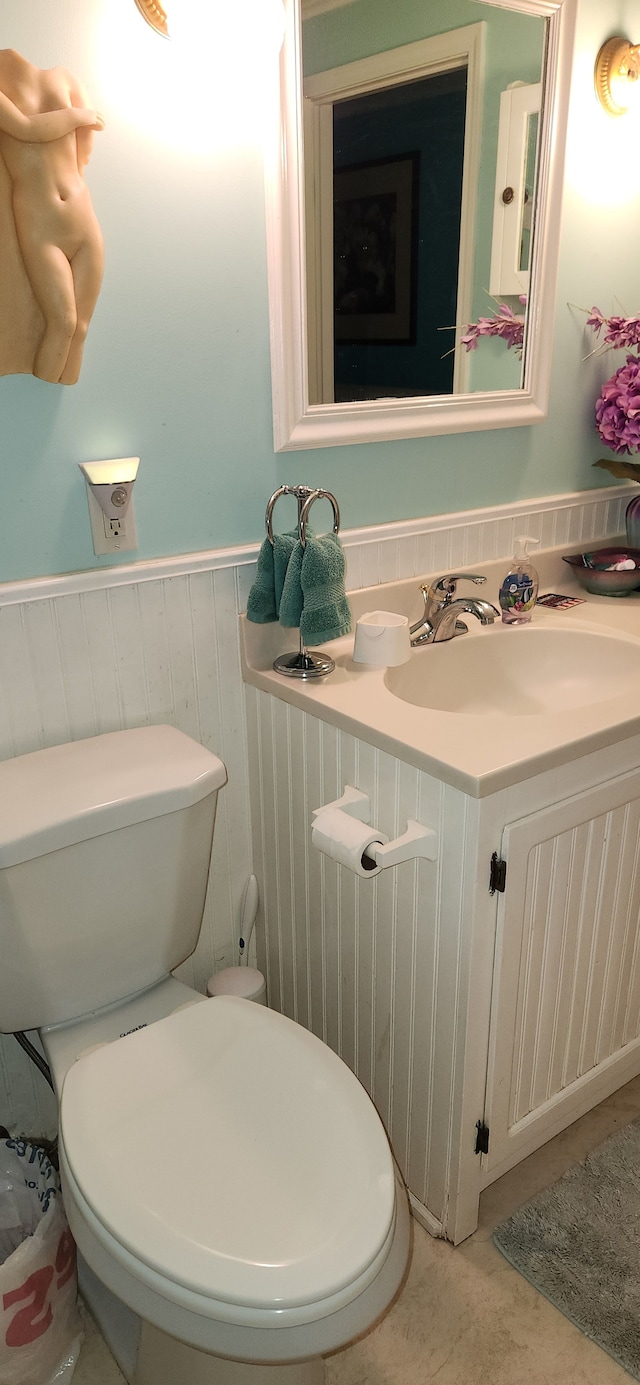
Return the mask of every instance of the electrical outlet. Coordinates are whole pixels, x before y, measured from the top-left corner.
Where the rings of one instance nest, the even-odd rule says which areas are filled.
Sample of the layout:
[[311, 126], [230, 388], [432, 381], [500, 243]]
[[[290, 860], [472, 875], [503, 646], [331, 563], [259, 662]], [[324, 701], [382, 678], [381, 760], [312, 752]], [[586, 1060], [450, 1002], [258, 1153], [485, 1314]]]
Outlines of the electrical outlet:
[[94, 552], [99, 556], [113, 553], [128, 552], [136, 549], [138, 545], [133, 496], [131, 496], [125, 515], [121, 518], [114, 519], [107, 516], [95, 498], [89, 485], [87, 485], [87, 497]]

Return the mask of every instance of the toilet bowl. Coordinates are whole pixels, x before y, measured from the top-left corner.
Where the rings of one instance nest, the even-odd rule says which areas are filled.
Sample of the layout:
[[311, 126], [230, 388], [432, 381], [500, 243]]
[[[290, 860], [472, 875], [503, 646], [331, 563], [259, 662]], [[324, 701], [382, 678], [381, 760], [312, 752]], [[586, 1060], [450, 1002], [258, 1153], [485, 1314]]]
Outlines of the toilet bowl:
[[[323, 1357], [368, 1329], [387, 1308], [403, 1279], [409, 1254], [410, 1226], [407, 1198], [382, 1124], [365, 1090], [345, 1064], [317, 1037], [281, 1014], [232, 995], [206, 999], [165, 972], [196, 945], [206, 882], [200, 859], [213, 830], [215, 798], [225, 774], [219, 760], [170, 728], [145, 728], [26, 756], [22, 787], [19, 760], [0, 766], [0, 805], [7, 790], [23, 792], [9, 826], [0, 807], [0, 920], [14, 946], [11, 989], [0, 984], [0, 1028], [21, 1015], [40, 1016], [40, 1033], [60, 1104], [60, 1166], [65, 1207], [79, 1249], [100, 1283], [144, 1322], [131, 1385], [263, 1385], [320, 1385]], [[128, 928], [115, 927], [122, 954], [115, 953], [107, 915], [92, 904], [96, 880], [106, 861], [120, 871]], [[84, 1012], [74, 979], [74, 960], [85, 977], [91, 962], [104, 967], [90, 985], [105, 1001]], [[146, 908], [145, 889], [154, 838], [162, 853], [162, 890], [153, 889], [153, 910]], [[152, 983], [129, 986], [150, 972]]]
[[365, 1091], [346, 1065], [314, 1035], [276, 1012], [230, 995], [207, 1001], [171, 977], [142, 995], [85, 1020], [41, 1030], [42, 1042], [61, 1096], [59, 1150], [65, 1208], [79, 1249], [98, 1279], [145, 1322], [134, 1385], [158, 1385], [158, 1364], [171, 1350], [175, 1380], [212, 1382], [261, 1380], [267, 1366], [279, 1362], [277, 1380], [287, 1381], [287, 1363], [297, 1362], [294, 1383], [322, 1381], [320, 1358], [365, 1332], [385, 1311], [403, 1279], [409, 1252], [410, 1225], [407, 1199], [381, 1122]]

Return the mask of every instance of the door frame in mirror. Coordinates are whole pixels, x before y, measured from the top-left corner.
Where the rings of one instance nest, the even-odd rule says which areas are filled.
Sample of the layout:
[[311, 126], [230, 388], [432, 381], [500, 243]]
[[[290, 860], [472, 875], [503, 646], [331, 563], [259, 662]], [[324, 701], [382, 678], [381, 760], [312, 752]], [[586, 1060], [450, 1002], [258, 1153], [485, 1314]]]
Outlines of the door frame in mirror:
[[307, 305], [304, 201], [301, 0], [285, 0], [286, 32], [280, 59], [280, 105], [265, 160], [267, 245], [274, 444], [276, 452], [526, 425], [542, 421], [546, 417], [550, 382], [559, 246], [566, 130], [577, 5], [577, 0], [483, 0], [489, 5], [547, 19], [535, 234], [531, 267], [532, 291], [528, 308], [523, 389], [405, 399], [383, 399], [345, 404], [309, 404], [307, 349]]
[[[306, 78], [303, 84], [303, 124], [305, 144], [305, 209], [307, 289], [308, 388], [311, 402], [331, 399], [334, 391], [334, 238], [333, 231], [334, 175], [334, 102], [412, 82], [462, 70], [466, 77], [463, 162], [461, 185], [460, 234], [458, 261], [456, 322], [470, 322], [476, 237], [476, 208], [481, 149], [485, 23], [481, 21], [407, 44]], [[453, 352], [453, 393], [459, 394], [467, 392], [470, 358], [465, 350]]]

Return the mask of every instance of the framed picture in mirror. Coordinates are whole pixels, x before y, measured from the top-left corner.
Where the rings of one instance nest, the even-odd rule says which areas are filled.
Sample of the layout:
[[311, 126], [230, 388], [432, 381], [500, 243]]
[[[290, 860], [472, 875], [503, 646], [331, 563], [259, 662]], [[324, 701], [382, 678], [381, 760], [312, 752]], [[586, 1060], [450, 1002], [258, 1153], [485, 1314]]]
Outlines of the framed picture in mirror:
[[419, 154], [383, 159], [335, 169], [333, 181], [334, 259], [334, 309], [336, 338], [348, 343], [363, 342], [382, 344], [390, 342], [411, 343], [415, 332], [415, 278], [417, 222], [416, 194], [419, 183]]

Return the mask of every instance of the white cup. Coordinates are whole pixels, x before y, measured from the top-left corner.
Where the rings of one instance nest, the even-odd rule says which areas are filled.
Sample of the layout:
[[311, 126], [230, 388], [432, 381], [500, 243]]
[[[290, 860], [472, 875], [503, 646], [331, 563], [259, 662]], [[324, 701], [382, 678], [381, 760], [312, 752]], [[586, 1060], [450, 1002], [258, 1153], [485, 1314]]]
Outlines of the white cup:
[[409, 623], [407, 617], [386, 611], [374, 611], [365, 614], [357, 620], [353, 656], [354, 662], [377, 666], [389, 667], [398, 665], [408, 661], [410, 654], [410, 644]]

